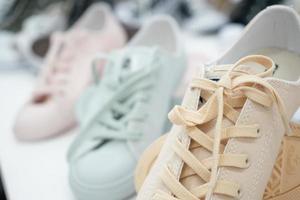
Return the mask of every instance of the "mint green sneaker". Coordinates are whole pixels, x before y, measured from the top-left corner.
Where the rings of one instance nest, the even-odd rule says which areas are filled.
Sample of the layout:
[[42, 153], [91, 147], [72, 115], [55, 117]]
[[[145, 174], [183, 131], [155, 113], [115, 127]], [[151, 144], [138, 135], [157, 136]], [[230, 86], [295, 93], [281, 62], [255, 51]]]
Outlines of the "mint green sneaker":
[[137, 161], [144, 149], [164, 132], [166, 117], [169, 110], [172, 97], [179, 83], [186, 65], [185, 58], [180, 41], [177, 24], [170, 18], [161, 16], [150, 21], [133, 39], [126, 48], [108, 55], [101, 81], [96, 76], [94, 85], [87, 90], [78, 103], [76, 112], [80, 122], [80, 135], [76, 138], [69, 151], [70, 175], [70, 183], [73, 190], [78, 199], [90, 200], [103, 199], [115, 200], [126, 199], [134, 194], [134, 171]]

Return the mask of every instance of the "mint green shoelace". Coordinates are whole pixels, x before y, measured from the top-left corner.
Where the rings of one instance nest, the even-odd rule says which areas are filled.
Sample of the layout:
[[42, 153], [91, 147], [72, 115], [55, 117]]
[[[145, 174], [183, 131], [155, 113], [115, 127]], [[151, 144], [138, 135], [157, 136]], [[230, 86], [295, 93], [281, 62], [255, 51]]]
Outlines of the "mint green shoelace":
[[[104, 74], [104, 77], [101, 81], [97, 76], [96, 72], [95, 77], [96, 83], [86, 92], [87, 94], [82, 96], [77, 106], [77, 114], [80, 126], [80, 138], [76, 139], [75, 143], [85, 143], [81, 140], [88, 140], [80, 149], [76, 154], [81, 155], [89, 151], [102, 143], [106, 140], [138, 140], [142, 135], [142, 130], [143, 122], [147, 117], [148, 113], [147, 109], [149, 101], [151, 97], [151, 89], [154, 87], [158, 72], [159, 66], [158, 62], [143, 63], [146, 66], [134, 71], [127, 70], [127, 66], [122, 66], [131, 58], [130, 54], [126, 57], [114, 56], [108, 58], [107, 67], [110, 71]], [[155, 57], [156, 51], [152, 50], [152, 55], [144, 55]]]

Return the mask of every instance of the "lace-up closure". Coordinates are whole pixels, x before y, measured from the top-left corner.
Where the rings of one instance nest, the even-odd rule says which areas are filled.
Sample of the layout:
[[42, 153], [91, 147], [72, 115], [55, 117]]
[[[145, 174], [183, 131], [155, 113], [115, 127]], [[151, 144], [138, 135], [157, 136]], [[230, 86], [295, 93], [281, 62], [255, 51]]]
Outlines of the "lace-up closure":
[[[151, 97], [150, 95], [156, 81], [159, 70], [159, 59], [157, 59], [157, 50], [156, 48], [142, 52], [146, 49], [140, 49], [130, 52], [116, 52], [108, 57], [101, 56], [101, 59], [107, 59], [104, 74], [104, 78], [96, 83], [80, 100], [77, 106], [77, 113], [82, 131], [88, 135], [82, 134], [82, 137], [88, 137], [93, 141], [89, 147], [82, 150], [76, 150], [79, 156], [92, 149], [103, 142], [103, 140], [111, 140], [115, 139], [122, 140], [138, 140], [142, 135], [142, 128], [147, 115], [148, 103]], [[144, 65], [141, 66], [140, 60], [136, 62], [136, 59], [144, 59]], [[150, 59], [145, 59], [144, 55], [148, 55]], [[96, 75], [94, 80], [99, 80]], [[80, 138], [77, 142], [81, 142]]]
[[[99, 123], [96, 123], [106, 129], [106, 131], [95, 133], [94, 137], [104, 139], [138, 139], [141, 135], [141, 133], [137, 127], [133, 128], [128, 127], [131, 121], [141, 122], [145, 119], [146, 115], [141, 113], [145, 109], [149, 96], [147, 90], [150, 90], [153, 86], [155, 80], [153, 76], [157, 68], [151, 65], [152, 69], [141, 70], [123, 76], [120, 74], [119, 80], [115, 82], [109, 82], [105, 80], [101, 83], [106, 90], [115, 91], [101, 103], [99, 105], [99, 110], [105, 107], [109, 109], [98, 112], [94, 119]], [[97, 118], [103, 111], [105, 117]], [[89, 121], [93, 124], [92, 120]]]
[[125, 55], [119, 61], [115, 62], [113, 60], [109, 61], [113, 66], [109, 66], [108, 69], [113, 69], [112, 78], [106, 79], [99, 83], [107, 90], [113, 91], [109, 97], [99, 106], [103, 108], [110, 108], [102, 112], [106, 112], [104, 117], [97, 119], [97, 121], [100, 125], [105, 127], [108, 131], [96, 134], [97, 137], [108, 139], [138, 139], [141, 134], [137, 127], [128, 128], [130, 121], [144, 121], [146, 115], [141, 111], [145, 109], [149, 96], [149, 90], [153, 87], [155, 79], [155, 72], [157, 72], [158, 66], [154, 66], [133, 70], [131, 63], [134, 63], [134, 59], [129, 56]]
[[[246, 154], [223, 154], [226, 145], [226, 141], [232, 138], [255, 138], [260, 137], [260, 130], [258, 124], [246, 125], [235, 125], [240, 113], [240, 111], [247, 99], [268, 108], [275, 103], [280, 113], [287, 132], [290, 132], [289, 125], [284, 106], [279, 96], [275, 90], [264, 78], [272, 75], [275, 66], [272, 60], [263, 56], [249, 56], [242, 59], [232, 66], [228, 73], [224, 75], [220, 81], [216, 82], [210, 80], [197, 78], [192, 81], [191, 86], [192, 90], [200, 90], [200, 97], [206, 102], [196, 111], [190, 110], [182, 106], [175, 106], [173, 110], [169, 113], [169, 118], [174, 124], [184, 126], [187, 134], [195, 143], [191, 143], [189, 150], [183, 145], [179, 137], [173, 146], [174, 153], [190, 168], [184, 168], [180, 175], [180, 179], [193, 175], [199, 176], [204, 183], [196, 187], [188, 189], [179, 181], [169, 166], [165, 166], [164, 172], [161, 177], [171, 194], [159, 190], [153, 197], [157, 200], [188, 200], [209, 199], [214, 194], [224, 195], [236, 198], [240, 196], [241, 190], [238, 183], [225, 180], [218, 180], [218, 170], [222, 167], [230, 167], [242, 169], [246, 169], [250, 164], [251, 161]], [[201, 147], [211, 153], [212, 156], [200, 161], [191, 151]], [[249, 73], [250, 70], [244, 71], [243, 68], [248, 68], [251, 62], [251, 69], [253, 64], [258, 64], [264, 67], [265, 71], [261, 73]], [[206, 133], [204, 126], [209, 123], [214, 123], [214, 129]], [[230, 120], [234, 125], [225, 127], [223, 123], [224, 118]]]

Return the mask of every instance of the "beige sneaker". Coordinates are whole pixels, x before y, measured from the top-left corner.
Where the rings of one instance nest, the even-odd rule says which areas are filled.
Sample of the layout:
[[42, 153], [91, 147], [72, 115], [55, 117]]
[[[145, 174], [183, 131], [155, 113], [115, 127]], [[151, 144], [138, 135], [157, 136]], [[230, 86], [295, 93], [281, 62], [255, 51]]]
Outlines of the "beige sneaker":
[[[245, 200], [295, 200], [300, 198], [300, 138], [299, 125], [291, 121], [292, 117], [300, 105], [300, 66], [300, 37], [299, 19], [294, 11], [289, 8], [278, 6], [262, 11], [246, 29], [244, 36], [220, 59], [215, 64], [233, 63], [237, 58], [257, 52], [268, 56], [256, 55], [243, 58], [231, 66], [228, 72], [217, 82], [203, 78], [210, 74], [202, 69], [198, 77], [193, 80], [184, 98], [182, 106], [177, 106], [168, 114], [171, 121], [175, 124], [168, 135], [160, 139], [147, 150], [138, 166], [136, 182], [139, 192], [137, 200], [197, 200], [201, 199], [214, 200], [240, 199]], [[147, 179], [143, 180], [148, 173]], [[273, 34], [268, 34], [271, 30]], [[241, 48], [243, 43], [245, 48]]]

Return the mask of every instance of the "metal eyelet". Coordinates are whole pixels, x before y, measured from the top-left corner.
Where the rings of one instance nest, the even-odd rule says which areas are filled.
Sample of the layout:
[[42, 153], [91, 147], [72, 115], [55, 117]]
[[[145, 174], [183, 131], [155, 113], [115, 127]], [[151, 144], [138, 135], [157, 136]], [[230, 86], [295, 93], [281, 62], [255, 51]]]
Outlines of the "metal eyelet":
[[259, 127], [257, 130], [257, 138], [261, 137], [261, 131]]
[[249, 168], [251, 164], [251, 160], [249, 154], [245, 152], [241, 152], [241, 154], [246, 155], [246, 157], [244, 161], [245, 163], [245, 168], [243, 169], [245, 169]]
[[242, 192], [240, 188], [237, 190], [237, 198], [235, 199], [240, 199], [241, 197]]
[[246, 168], [249, 168], [250, 166], [250, 161], [249, 157], [245, 160]]
[[242, 198], [242, 190], [243, 189], [239, 188], [236, 193], [237, 194], [235, 198], [233, 198], [237, 200]]

